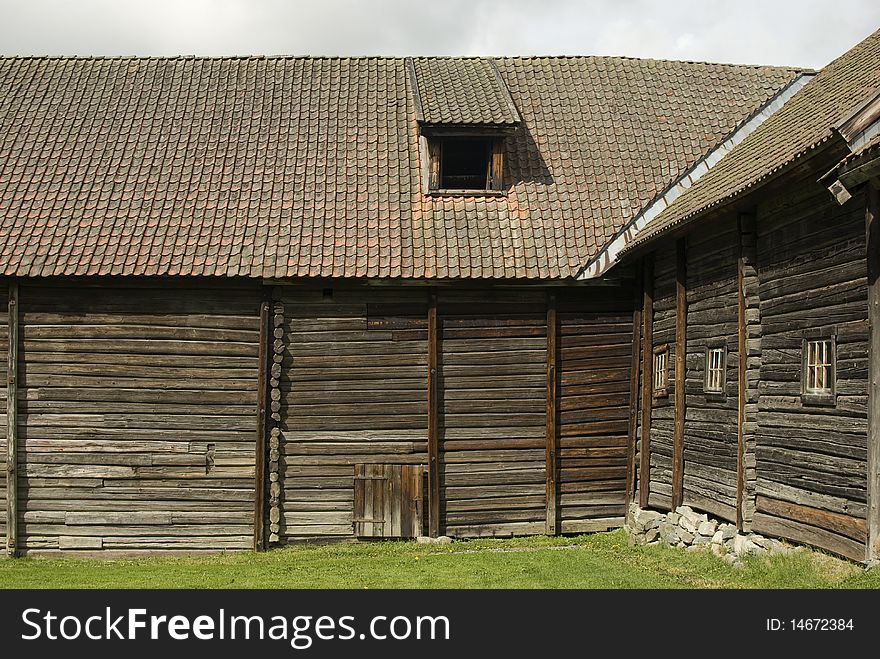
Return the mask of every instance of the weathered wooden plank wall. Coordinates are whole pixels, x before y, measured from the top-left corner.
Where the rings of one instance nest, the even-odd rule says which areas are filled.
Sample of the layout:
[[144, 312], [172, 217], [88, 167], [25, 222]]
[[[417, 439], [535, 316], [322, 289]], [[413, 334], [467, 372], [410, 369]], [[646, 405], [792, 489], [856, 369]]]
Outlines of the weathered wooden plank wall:
[[[808, 181], [785, 196], [759, 206], [757, 215], [762, 337], [762, 363], [756, 447], [757, 471], [757, 510], [754, 521], [754, 530], [810, 543], [861, 561], [865, 555], [867, 395], [868, 342], [864, 214], [865, 196], [857, 195], [841, 208], [821, 186]], [[825, 406], [802, 401], [803, 339], [813, 336], [836, 339], [837, 374], [836, 401]]]
[[472, 536], [544, 533], [545, 525], [546, 364], [547, 360], [546, 303], [545, 291], [540, 290], [440, 291], [438, 300], [440, 381], [441, 520], [445, 534]]
[[625, 514], [628, 448], [630, 427], [630, 395], [633, 360], [633, 315], [630, 297], [617, 291], [609, 295], [596, 291], [586, 297], [583, 293], [560, 295], [557, 301], [559, 402], [559, 504], [562, 533], [597, 531], [622, 526]]
[[676, 247], [674, 243], [663, 247], [656, 252], [654, 264], [654, 294], [653, 347], [667, 346], [668, 350], [667, 361], [668, 383], [666, 389], [667, 395], [652, 398], [650, 433], [650, 457], [648, 506], [661, 509], [670, 509], [672, 504], [672, 484], [675, 384], [674, 380], [676, 309]]
[[[687, 320], [686, 417], [684, 447], [684, 504], [728, 520], [736, 521], [737, 435], [738, 397], [738, 305], [737, 262], [739, 247], [738, 231], [735, 219], [692, 232], [688, 237], [687, 262]], [[723, 393], [706, 393], [705, 388], [706, 351], [708, 347], [725, 347], [727, 352], [725, 384]]]
[[281, 296], [285, 309], [284, 325], [286, 352], [281, 377], [283, 520], [280, 531], [282, 541], [319, 537], [326, 538], [353, 538], [353, 481], [355, 464], [427, 464], [427, 320], [428, 292], [424, 289], [307, 289], [283, 286]]
[[28, 551], [67, 549], [144, 550], [246, 549], [252, 547], [259, 289], [227, 282], [211, 287], [153, 281], [145, 283], [77, 282], [38, 283], [30, 281], [20, 285], [20, 545]]
[[7, 406], [7, 361], [6, 356], [8, 348], [8, 316], [6, 312], [8, 299], [7, 294], [8, 290], [7, 283], [3, 282], [0, 286], [0, 354], [4, 355], [0, 359], [0, 398], [0, 502], [2, 506], [3, 513], [0, 517], [0, 535], [5, 549], [7, 541], [6, 519], [7, 501], [7, 481], [6, 468], [7, 446], [6, 442], [7, 422], [6, 410]]

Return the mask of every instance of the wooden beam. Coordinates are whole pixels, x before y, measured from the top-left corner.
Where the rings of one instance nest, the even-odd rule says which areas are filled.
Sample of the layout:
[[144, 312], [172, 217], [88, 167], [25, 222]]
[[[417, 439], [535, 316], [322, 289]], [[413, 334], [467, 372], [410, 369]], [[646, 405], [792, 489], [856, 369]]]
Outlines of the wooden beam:
[[866, 243], [868, 286], [868, 312], [870, 332], [869, 339], [869, 368], [868, 437], [867, 471], [868, 477], [868, 509], [867, 513], [868, 537], [866, 559], [869, 564], [873, 564], [880, 560], [880, 205], [878, 199], [877, 180], [867, 185], [866, 224]]
[[653, 376], [653, 317], [654, 269], [653, 254], [649, 254], [643, 259], [642, 316], [642, 369], [641, 436], [639, 486], [639, 506], [643, 508], [647, 507], [650, 488], [650, 441], [651, 417], [653, 398], [652, 392]]
[[640, 364], [639, 360], [641, 333], [641, 309], [640, 305], [642, 294], [641, 268], [639, 264], [635, 278], [633, 319], [632, 330], [632, 350], [630, 384], [630, 400], [628, 438], [626, 497], [627, 511], [635, 495], [636, 453], [639, 395], [639, 378]]
[[738, 390], [737, 435], [736, 509], [736, 525], [739, 530], [743, 531], [743, 502], [745, 477], [744, 472], [744, 461], [745, 447], [744, 430], [747, 380], [746, 373], [747, 366], [746, 303], [745, 283], [744, 278], [745, 258], [743, 242], [744, 224], [741, 216], [738, 220], [739, 253], [737, 261], [738, 328]]
[[687, 300], [686, 261], [687, 255], [685, 238], [680, 238], [676, 244], [676, 318], [675, 337], [676, 343], [674, 380], [675, 378], [674, 405], [673, 462], [672, 467], [672, 510], [683, 504], [683, 478], [684, 464], [683, 453], [686, 405], [686, 352], [687, 348], [686, 331]]
[[[255, 461], [253, 547], [255, 551], [264, 551], [266, 547], [265, 520], [267, 445], [266, 439], [267, 425], [267, 398], [269, 385], [268, 378], [269, 343], [274, 341], [274, 333], [270, 331], [269, 307], [270, 303], [268, 296], [264, 293], [260, 306], [260, 327], [256, 426]], [[283, 332], [283, 328], [277, 328], [278, 332]]]
[[438, 330], [437, 297], [435, 290], [431, 290], [429, 294], [428, 317], [428, 379], [427, 383], [428, 405], [428, 462], [429, 536], [434, 537], [440, 536], [439, 432], [438, 379]]
[[545, 531], [547, 535], [557, 535], [558, 531], [557, 510], [557, 399], [557, 329], [556, 294], [548, 291], [546, 321], [547, 325], [546, 386], [546, 439], [545, 460], [546, 488]]
[[8, 286], [8, 349], [7, 380], [7, 432], [6, 485], [7, 509], [6, 528], [7, 544], [6, 551], [9, 556], [16, 556], [18, 551], [18, 469], [18, 434], [17, 411], [18, 339], [19, 334], [18, 287], [17, 281], [11, 280]]

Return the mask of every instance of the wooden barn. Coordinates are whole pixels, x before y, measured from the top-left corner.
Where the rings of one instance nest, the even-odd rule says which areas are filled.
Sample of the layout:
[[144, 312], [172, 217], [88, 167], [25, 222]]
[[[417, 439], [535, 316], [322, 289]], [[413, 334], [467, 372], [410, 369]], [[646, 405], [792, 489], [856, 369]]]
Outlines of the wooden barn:
[[6, 553], [204, 551], [258, 548], [294, 542], [448, 535], [464, 537], [578, 533], [622, 527], [630, 502], [661, 509], [683, 503], [751, 528], [864, 560], [867, 537], [875, 538], [877, 413], [877, 337], [867, 321], [877, 315], [876, 260], [866, 259], [866, 225], [876, 246], [875, 130], [880, 54], [879, 32], [823, 71], [598, 57], [502, 58], [0, 58], [0, 270], [9, 310], [0, 321], [0, 342], [7, 352], [3, 435]]

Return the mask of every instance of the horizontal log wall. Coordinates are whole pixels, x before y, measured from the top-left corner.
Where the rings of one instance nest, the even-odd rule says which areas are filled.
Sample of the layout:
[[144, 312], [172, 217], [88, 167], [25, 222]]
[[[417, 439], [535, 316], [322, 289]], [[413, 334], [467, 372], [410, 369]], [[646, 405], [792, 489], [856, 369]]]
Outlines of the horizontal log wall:
[[284, 307], [285, 354], [280, 382], [282, 445], [281, 476], [283, 483], [281, 540], [352, 538], [354, 464], [427, 464], [427, 291], [423, 289], [304, 289], [282, 286], [281, 297]]
[[439, 338], [439, 399], [441, 532], [458, 536], [521, 535], [545, 532], [546, 480], [545, 476], [546, 380], [547, 344], [545, 291], [539, 289], [532, 291], [441, 291], [438, 296]]
[[240, 287], [229, 281], [209, 288], [154, 281], [144, 284], [105, 283], [22, 283], [20, 287], [19, 425], [20, 497], [20, 546], [28, 551], [68, 549], [141, 550], [249, 549], [253, 543], [254, 452], [259, 329], [259, 289], [255, 286]]
[[[753, 524], [756, 531], [809, 543], [860, 561], [865, 556], [867, 395], [868, 339], [864, 216], [866, 200], [859, 194], [841, 208], [819, 184], [805, 183], [785, 197], [760, 206], [757, 213], [762, 361], [757, 433], [757, 510]], [[836, 402], [827, 406], [802, 401], [803, 339], [815, 335], [818, 339], [836, 336], [837, 364]]]
[[3, 512], [0, 516], [0, 539], [2, 539], [2, 546], [5, 548], [7, 539], [6, 530], [7, 482], [6, 472], [7, 446], [6, 442], [7, 424], [6, 412], [7, 408], [7, 367], [8, 333], [8, 315], [7, 311], [8, 295], [7, 283], [3, 282], [0, 286], [0, 352], [0, 376], [2, 380], [0, 384], [0, 502]]
[[604, 301], [597, 292], [587, 297], [583, 293], [560, 295], [558, 301], [558, 359], [559, 509], [562, 533], [597, 531], [622, 526], [625, 514], [628, 446], [630, 425], [630, 394], [633, 353], [633, 315], [628, 297], [617, 292]]
[[656, 253], [654, 265], [653, 347], [668, 346], [667, 371], [669, 376], [666, 397], [652, 397], [652, 407], [650, 431], [649, 506], [662, 509], [670, 509], [672, 502], [672, 477], [674, 421], [674, 384], [676, 301], [676, 248], [674, 243], [663, 247]]
[[[727, 520], [736, 522], [737, 435], [738, 399], [738, 298], [737, 265], [740, 238], [735, 218], [729, 221], [713, 224], [711, 228], [697, 230], [687, 237], [687, 307], [686, 420], [684, 433], [684, 465], [683, 500], [685, 504]], [[719, 394], [705, 392], [706, 347], [723, 347], [727, 349], [725, 384], [724, 391]]]

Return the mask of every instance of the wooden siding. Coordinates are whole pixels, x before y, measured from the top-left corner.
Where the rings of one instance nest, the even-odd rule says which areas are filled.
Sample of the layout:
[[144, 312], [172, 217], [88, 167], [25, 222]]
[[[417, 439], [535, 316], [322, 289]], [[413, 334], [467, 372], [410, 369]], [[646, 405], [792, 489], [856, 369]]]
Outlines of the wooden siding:
[[[820, 185], [805, 183], [784, 197], [759, 207], [757, 216], [762, 338], [762, 361], [757, 433], [757, 509], [754, 530], [812, 544], [861, 561], [865, 552], [867, 399], [868, 337], [864, 217], [866, 200], [859, 194], [841, 208]], [[816, 332], [822, 337], [836, 336], [837, 368], [836, 401], [829, 405], [817, 405], [802, 401], [802, 348], [804, 339]]]
[[669, 377], [666, 396], [652, 399], [650, 435], [650, 445], [649, 488], [648, 505], [653, 508], [670, 509], [672, 501], [672, 476], [674, 421], [674, 382], [676, 303], [675, 277], [676, 273], [676, 250], [674, 242], [656, 252], [654, 267], [654, 290], [653, 347], [668, 346], [667, 367]]
[[2, 349], [2, 357], [0, 357], [0, 395], [0, 497], [3, 513], [0, 517], [0, 536], [5, 549], [7, 540], [6, 529], [7, 485], [6, 469], [7, 447], [6, 441], [7, 425], [7, 418], [6, 414], [7, 406], [7, 367], [8, 333], [8, 315], [7, 311], [8, 295], [8, 288], [5, 282], [0, 285], [0, 349]]
[[[738, 381], [738, 305], [737, 262], [739, 247], [738, 229], [735, 220], [694, 232], [688, 237], [687, 262], [687, 305], [686, 416], [684, 440], [684, 462], [683, 503], [730, 521], [736, 521]], [[705, 392], [706, 347], [725, 347], [727, 352], [724, 392], [719, 394]]]
[[546, 300], [544, 291], [458, 291], [440, 292], [438, 301], [439, 335], [440, 474], [442, 531], [448, 534], [466, 536], [535, 534], [545, 532], [545, 499], [546, 343]]
[[304, 289], [283, 286], [285, 356], [281, 376], [282, 479], [283, 483], [281, 537], [282, 541], [317, 538], [353, 538], [354, 470], [356, 464], [425, 464], [427, 459], [427, 291], [423, 289], [396, 290], [378, 289]]
[[633, 314], [630, 305], [625, 305], [632, 293], [619, 295], [617, 304], [624, 303], [624, 307], [601, 309], [594, 295], [580, 293], [561, 298], [558, 312], [559, 442], [559, 507], [562, 533], [596, 531], [621, 526], [625, 515], [628, 445], [630, 425], [630, 397], [633, 351]]
[[20, 545], [27, 551], [67, 549], [144, 550], [246, 549], [253, 545], [254, 450], [259, 328], [257, 287], [222, 286], [199, 288], [154, 281], [144, 284], [22, 283], [20, 289]]

